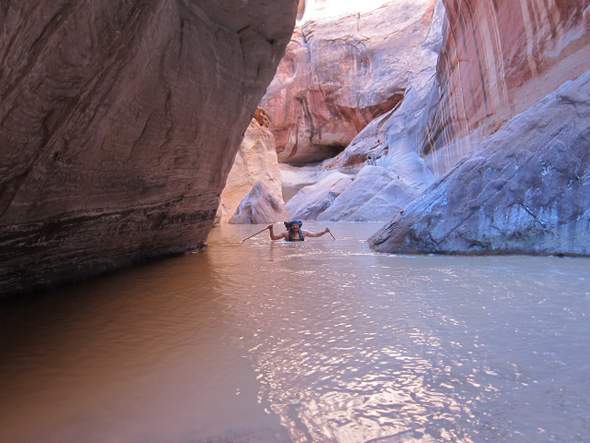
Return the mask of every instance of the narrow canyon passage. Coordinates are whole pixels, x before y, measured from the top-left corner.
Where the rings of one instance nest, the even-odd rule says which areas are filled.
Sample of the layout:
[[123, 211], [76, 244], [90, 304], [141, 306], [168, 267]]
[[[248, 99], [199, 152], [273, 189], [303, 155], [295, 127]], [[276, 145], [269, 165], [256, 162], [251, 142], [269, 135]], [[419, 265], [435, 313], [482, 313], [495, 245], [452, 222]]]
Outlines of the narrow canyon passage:
[[124, 271], [41, 297], [5, 300], [0, 311], [0, 442], [226, 442], [503, 441], [583, 441], [590, 434], [589, 405], [590, 303], [588, 259], [537, 257], [460, 257], [384, 255], [372, 252], [365, 241], [380, 224], [334, 224], [337, 242], [323, 237], [300, 244], [270, 244], [266, 238], [256, 238], [239, 246], [239, 239], [257, 227], [224, 225], [212, 231], [207, 251]]

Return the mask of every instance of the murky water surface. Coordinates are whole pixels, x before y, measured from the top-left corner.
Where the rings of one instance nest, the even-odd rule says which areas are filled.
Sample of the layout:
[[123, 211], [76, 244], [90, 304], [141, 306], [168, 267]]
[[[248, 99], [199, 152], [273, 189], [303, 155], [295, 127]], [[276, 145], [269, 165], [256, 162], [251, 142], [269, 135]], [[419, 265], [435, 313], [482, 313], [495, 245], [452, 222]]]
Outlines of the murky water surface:
[[0, 441], [5, 442], [383, 442], [553, 442], [590, 441], [590, 260], [519, 257], [480, 258], [391, 256], [371, 253], [365, 241], [378, 225], [334, 225], [337, 242], [325, 237], [294, 244], [271, 244], [263, 237], [239, 245], [239, 239], [256, 227], [224, 227], [213, 232], [208, 251], [136, 268], [34, 299], [14, 300], [0, 304]]

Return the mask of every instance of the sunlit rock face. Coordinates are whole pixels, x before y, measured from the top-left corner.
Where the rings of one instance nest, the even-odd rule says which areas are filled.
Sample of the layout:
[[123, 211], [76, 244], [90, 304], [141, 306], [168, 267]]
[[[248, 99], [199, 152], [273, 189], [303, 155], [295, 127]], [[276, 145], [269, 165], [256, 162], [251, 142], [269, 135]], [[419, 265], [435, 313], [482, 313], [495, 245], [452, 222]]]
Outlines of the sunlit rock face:
[[366, 164], [356, 176], [353, 181], [334, 201], [327, 209], [318, 216], [318, 220], [343, 221], [388, 221], [394, 213], [398, 212], [402, 209], [417, 196], [418, 192], [417, 188], [411, 186], [401, 178], [385, 168]]
[[258, 181], [244, 197], [229, 222], [233, 224], [253, 224], [272, 223], [286, 220], [288, 216], [283, 203], [282, 198], [278, 197], [264, 182]]
[[274, 138], [269, 128], [270, 122], [263, 108], [258, 108], [247, 129], [227, 179], [226, 185], [221, 195], [220, 212], [221, 221], [226, 222], [233, 216], [243, 198], [251, 191], [255, 184], [259, 182], [264, 184], [267, 191], [283, 206], [281, 179]]
[[301, 12], [299, 20], [304, 21], [334, 19], [344, 16], [372, 11], [388, 3], [394, 3], [390, 0], [305, 0], [301, 0], [300, 5]]
[[370, 240], [373, 248], [383, 252], [492, 254], [498, 253], [571, 254], [590, 255], [590, 124], [590, 70], [574, 81], [568, 82], [534, 106], [514, 118], [500, 130], [483, 140], [475, 153], [457, 164], [447, 175], [411, 204]]
[[445, 13], [442, 1], [437, 1], [429, 17], [430, 26], [420, 45], [413, 48], [413, 57], [420, 60], [423, 67], [420, 71], [414, 73], [408, 81], [403, 100], [398, 106], [373, 120], [363, 129], [339, 155], [323, 162], [320, 167], [326, 171], [337, 169], [350, 175], [355, 180], [345, 189], [316, 217], [321, 220], [340, 221], [386, 221], [390, 219], [431, 184], [435, 177], [420, 153], [420, 148], [425, 142], [427, 124], [436, 104], [436, 64], [442, 41], [442, 32], [445, 19]]
[[289, 215], [291, 219], [314, 220], [321, 214], [329, 208], [341, 193], [351, 185], [353, 178], [340, 172], [335, 171], [322, 176], [320, 180], [315, 184], [304, 187], [287, 202], [286, 207]]
[[590, 67], [590, 3], [586, 0], [459, 0], [445, 0], [448, 18], [448, 28], [437, 70], [440, 100], [436, 111], [429, 125], [429, 139], [423, 148], [423, 154], [428, 155], [431, 167], [438, 174], [442, 174], [477, 147], [483, 138], [497, 130], [510, 118], [524, 111], [568, 80], [573, 80]]
[[[399, 0], [390, 2], [323, 2], [307, 4], [302, 23], [296, 30], [275, 78], [269, 87], [262, 103], [271, 116], [280, 161], [295, 164], [309, 163], [331, 157], [342, 151], [369, 122], [399, 105], [412, 78], [431, 64], [431, 60], [421, 56], [422, 46], [428, 34], [435, 0]], [[355, 14], [333, 18], [346, 12]]]
[[590, 108], [590, 8], [587, 1], [543, 1], [533, 0], [488, 2], [463, 0], [446, 2], [449, 21], [437, 69], [437, 77], [429, 104], [430, 116], [420, 154], [438, 180], [370, 240], [375, 250], [391, 252], [426, 252], [484, 254], [495, 253], [590, 254], [590, 203], [588, 199], [590, 168], [588, 161]]
[[223, 186], [243, 134], [266, 87], [271, 80], [292, 31], [297, 10], [297, 0], [226, 0], [174, 1], [170, 0], [73, 2], [62, 0], [40, 2], [24, 0], [1, 6], [0, 79], [0, 294], [12, 293], [91, 275], [145, 258], [197, 248], [203, 244], [212, 223]]

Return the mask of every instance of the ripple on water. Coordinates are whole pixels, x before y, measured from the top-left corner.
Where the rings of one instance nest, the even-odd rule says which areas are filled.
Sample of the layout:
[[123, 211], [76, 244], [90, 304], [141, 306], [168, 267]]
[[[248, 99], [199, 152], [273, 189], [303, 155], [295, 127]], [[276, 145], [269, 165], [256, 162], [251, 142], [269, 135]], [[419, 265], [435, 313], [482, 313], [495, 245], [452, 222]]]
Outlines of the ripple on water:
[[155, 441], [435, 442], [506, 441], [582, 441], [590, 432], [588, 409], [590, 337], [587, 321], [590, 310], [586, 260], [519, 257], [432, 257], [381, 255], [369, 250], [365, 240], [377, 226], [360, 225], [334, 225], [338, 240], [318, 239], [299, 244], [271, 244], [263, 236], [239, 245], [242, 238], [256, 227], [226, 227], [213, 233], [208, 251], [117, 274], [28, 304], [6, 306], [0, 314], [4, 343], [0, 371], [0, 388], [4, 401], [0, 423], [0, 441], [146, 441], [146, 435]]

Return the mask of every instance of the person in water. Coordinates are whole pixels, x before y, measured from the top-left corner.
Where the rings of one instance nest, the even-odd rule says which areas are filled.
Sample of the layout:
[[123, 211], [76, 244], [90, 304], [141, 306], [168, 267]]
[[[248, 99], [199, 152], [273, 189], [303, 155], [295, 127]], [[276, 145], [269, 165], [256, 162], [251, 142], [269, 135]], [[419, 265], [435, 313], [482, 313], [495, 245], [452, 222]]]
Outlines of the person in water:
[[320, 232], [311, 232], [302, 230], [302, 221], [292, 221], [284, 223], [286, 229], [287, 230], [275, 236], [272, 224], [267, 227], [269, 231], [271, 240], [276, 241], [276, 240], [297, 241], [304, 241], [305, 237], [320, 237], [330, 232], [328, 228], [325, 228], [325, 230]]

